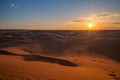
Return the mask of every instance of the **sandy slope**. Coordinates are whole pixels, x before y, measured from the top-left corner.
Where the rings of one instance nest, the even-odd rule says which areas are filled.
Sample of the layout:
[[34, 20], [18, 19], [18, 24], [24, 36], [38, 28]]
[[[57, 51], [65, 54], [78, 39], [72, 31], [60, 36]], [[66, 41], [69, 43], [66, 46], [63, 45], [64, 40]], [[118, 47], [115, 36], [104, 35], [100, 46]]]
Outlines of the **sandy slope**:
[[24, 47], [8, 47], [4, 48], [1, 48], [0, 50], [3, 50], [11, 52], [17, 54], [31, 54], [29, 52], [25, 51]]
[[[119, 70], [120, 64], [116, 62], [111, 60], [104, 57], [92, 56], [88, 55], [74, 56], [74, 58], [73, 58], [70, 56], [59, 57], [59, 58], [68, 60], [78, 65], [79, 66], [69, 66], [61, 65], [56, 63], [44, 62], [37, 60], [39, 61], [26, 61], [25, 62], [24, 57], [16, 55], [8, 55], [0, 54], [0, 80], [119, 80], [120, 68]], [[21, 53], [22, 51], [21, 49], [21, 51], [19, 50]]]
[[83, 31], [29, 31], [25, 30], [17, 31], [11, 31], [7, 30], [9, 31], [1, 31], [0, 36], [0, 80], [120, 80], [120, 48], [120, 31], [95, 31], [91, 32]]

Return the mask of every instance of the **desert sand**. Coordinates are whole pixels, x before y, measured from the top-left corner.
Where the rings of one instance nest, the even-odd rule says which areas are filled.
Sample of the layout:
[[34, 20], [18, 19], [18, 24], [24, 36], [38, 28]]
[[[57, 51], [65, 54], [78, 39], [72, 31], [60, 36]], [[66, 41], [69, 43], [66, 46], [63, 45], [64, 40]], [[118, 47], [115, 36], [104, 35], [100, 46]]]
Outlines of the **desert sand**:
[[44, 31], [36, 30], [1, 30], [0, 33], [0, 80], [120, 80], [120, 31], [68, 31], [60, 31], [62, 30], [57, 31], [57, 30], [52, 31], [42, 30]]

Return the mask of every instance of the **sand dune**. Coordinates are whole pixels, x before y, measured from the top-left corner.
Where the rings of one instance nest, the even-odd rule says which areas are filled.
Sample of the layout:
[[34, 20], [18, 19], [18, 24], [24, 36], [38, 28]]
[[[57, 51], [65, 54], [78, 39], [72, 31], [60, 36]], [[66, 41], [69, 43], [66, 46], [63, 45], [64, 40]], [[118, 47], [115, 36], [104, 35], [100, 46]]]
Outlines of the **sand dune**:
[[0, 80], [120, 80], [120, 68], [119, 70], [120, 64], [120, 58], [119, 60], [120, 53], [120, 49], [119, 51], [120, 45], [120, 34], [119, 36], [120, 31], [48, 31], [42, 30], [44, 31], [25, 30], [21, 30], [17, 31], [13, 30], [9, 31], [2, 30], [0, 34]]
[[[5, 52], [4, 55], [0, 53], [0, 80], [19, 80], [23, 79], [24, 80], [28, 79], [35, 80], [62, 80], [70, 80], [68, 79], [75, 80], [90, 80], [88, 79], [97, 80], [113, 80], [115, 78], [116, 78], [115, 80], [119, 80], [120, 72], [119, 68], [120, 64], [117, 63], [111, 60], [108, 60], [104, 58], [95, 58], [85, 55], [78, 58], [78, 55], [77, 57], [77, 61], [72, 61], [72, 58], [66, 58], [72, 62], [77, 64], [79, 65], [74, 67], [68, 66], [66, 66], [57, 64], [53, 64], [49, 62], [45, 62], [40, 60], [39, 61], [35, 61], [29, 60], [31, 61], [24, 60], [23, 56], [17, 56], [12, 54], [12, 55], [8, 52], [9, 55], [5, 55]], [[31, 60], [31, 57], [30, 58]], [[114, 65], [111, 65], [112, 64]]]
[[0, 54], [7, 55], [16, 56], [20, 56], [24, 57], [24, 60], [27, 61], [37, 61], [46, 62], [53, 63], [57, 63], [61, 65], [68, 66], [74, 66], [72, 67], [76, 66], [77, 66], [77, 65], [69, 61], [62, 59], [50, 57], [45, 56], [33, 55], [29, 55], [17, 54], [6, 51], [2, 50], [0, 50]]

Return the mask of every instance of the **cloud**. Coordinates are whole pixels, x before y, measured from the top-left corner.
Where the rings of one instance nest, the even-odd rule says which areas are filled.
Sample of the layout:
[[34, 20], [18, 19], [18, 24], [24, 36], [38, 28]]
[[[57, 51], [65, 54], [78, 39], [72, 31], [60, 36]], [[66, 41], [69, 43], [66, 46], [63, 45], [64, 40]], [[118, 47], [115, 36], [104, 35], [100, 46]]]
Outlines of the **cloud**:
[[120, 25], [120, 22], [114, 22], [110, 24], [115, 24], [118, 25], [116, 24]]
[[71, 21], [73, 22], [84, 22], [84, 20], [80, 19], [76, 19], [76, 20]]
[[101, 12], [103, 13], [93, 14], [88, 17], [90, 17], [96, 19], [102, 19], [114, 17], [119, 16], [120, 18], [120, 12]]
[[103, 21], [107, 19], [116, 17], [120, 17], [120, 12], [102, 12], [100, 13], [92, 14], [85, 17], [80, 18], [72, 20], [71, 22], [75, 22], [78, 23], [83, 22], [87, 22], [94, 21], [92, 22], [101, 21], [99, 20]]

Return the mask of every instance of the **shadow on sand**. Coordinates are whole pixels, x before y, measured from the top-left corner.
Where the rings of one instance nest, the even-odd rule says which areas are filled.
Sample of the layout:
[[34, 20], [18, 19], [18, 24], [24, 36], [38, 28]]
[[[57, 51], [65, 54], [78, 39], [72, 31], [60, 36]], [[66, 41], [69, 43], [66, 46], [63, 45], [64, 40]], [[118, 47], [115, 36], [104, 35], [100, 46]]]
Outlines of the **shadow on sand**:
[[77, 66], [77, 65], [67, 60], [55, 58], [43, 56], [35, 55], [28, 55], [14, 54], [14, 53], [2, 50], [0, 50], [0, 54], [5, 55], [11, 55], [16, 56], [20, 56], [24, 57], [24, 60], [27, 61], [39, 61], [51, 63], [56, 63], [61, 65], [74, 67]]

